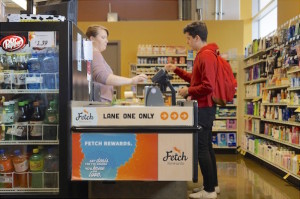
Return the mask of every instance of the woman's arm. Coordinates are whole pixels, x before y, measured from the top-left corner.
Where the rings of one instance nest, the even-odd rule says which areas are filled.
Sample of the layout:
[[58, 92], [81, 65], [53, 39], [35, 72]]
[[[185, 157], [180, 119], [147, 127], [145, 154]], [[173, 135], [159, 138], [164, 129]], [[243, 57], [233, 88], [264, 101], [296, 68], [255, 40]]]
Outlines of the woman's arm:
[[143, 74], [138, 75], [132, 78], [130, 78], [119, 76], [112, 74], [111, 74], [107, 77], [106, 82], [107, 85], [118, 86], [132, 84], [137, 84], [138, 82], [142, 82], [147, 79], [147, 76]]

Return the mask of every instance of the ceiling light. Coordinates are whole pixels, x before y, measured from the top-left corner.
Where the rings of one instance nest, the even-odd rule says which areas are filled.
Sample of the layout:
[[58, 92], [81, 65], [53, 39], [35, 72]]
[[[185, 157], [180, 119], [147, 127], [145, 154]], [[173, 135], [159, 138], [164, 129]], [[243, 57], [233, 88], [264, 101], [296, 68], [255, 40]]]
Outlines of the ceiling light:
[[14, 3], [18, 5], [25, 10], [27, 10], [27, 1], [25, 0], [12, 0]]

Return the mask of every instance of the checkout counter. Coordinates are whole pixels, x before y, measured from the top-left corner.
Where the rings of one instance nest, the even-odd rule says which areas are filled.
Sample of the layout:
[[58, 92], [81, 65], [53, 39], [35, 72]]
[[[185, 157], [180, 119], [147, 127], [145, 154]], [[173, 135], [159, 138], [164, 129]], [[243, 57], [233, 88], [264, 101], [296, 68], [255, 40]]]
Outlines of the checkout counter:
[[[134, 194], [136, 198], [149, 198], [143, 194], [147, 192], [152, 196], [150, 198], [160, 198], [159, 195], [164, 195], [162, 198], [181, 198], [187, 194], [186, 181], [190, 181], [197, 182], [198, 178], [198, 132], [200, 129], [197, 124], [197, 101], [183, 103], [179, 106], [151, 106], [151, 93], [156, 94], [152, 89], [159, 89], [153, 86], [145, 95], [149, 95], [145, 100], [147, 105], [113, 106], [90, 102], [72, 102], [72, 181], [97, 181], [100, 183], [90, 183], [90, 197], [107, 198], [115, 198], [111, 195], [118, 197], [126, 195], [133, 198], [130, 194]], [[140, 189], [141, 193], [132, 189]], [[155, 192], [159, 193], [154, 197]]]

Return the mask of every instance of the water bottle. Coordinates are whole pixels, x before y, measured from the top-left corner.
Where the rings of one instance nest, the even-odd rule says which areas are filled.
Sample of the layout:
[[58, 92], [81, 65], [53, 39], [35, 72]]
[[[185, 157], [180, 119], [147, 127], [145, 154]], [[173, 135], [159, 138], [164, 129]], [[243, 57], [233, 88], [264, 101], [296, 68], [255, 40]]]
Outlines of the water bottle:
[[54, 54], [55, 53], [48, 53], [43, 59], [43, 79], [43, 88], [46, 89], [55, 89], [55, 75], [57, 64], [56, 65], [56, 60]]
[[39, 58], [38, 54], [34, 53], [33, 53], [31, 58], [28, 59], [27, 65], [29, 74], [28, 75], [26, 79], [27, 88], [30, 89], [39, 89], [41, 88], [42, 78], [40, 74], [41, 73], [42, 65]]
[[47, 188], [58, 188], [58, 174], [59, 169], [58, 158], [55, 154], [54, 152], [54, 148], [50, 148], [48, 149], [48, 153], [44, 158], [44, 172], [45, 170], [44, 177], [44, 187]]
[[14, 124], [14, 118], [15, 118], [14, 114], [14, 110], [11, 105], [10, 102], [4, 102], [3, 105], [3, 122], [5, 125], [5, 140], [14, 140], [13, 131], [12, 125]]

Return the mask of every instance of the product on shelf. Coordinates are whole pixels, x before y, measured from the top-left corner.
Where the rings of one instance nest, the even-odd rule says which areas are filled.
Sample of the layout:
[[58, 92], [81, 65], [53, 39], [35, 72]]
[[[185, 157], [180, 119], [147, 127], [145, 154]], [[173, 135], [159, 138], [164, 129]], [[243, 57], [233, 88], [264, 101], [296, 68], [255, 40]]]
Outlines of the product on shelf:
[[27, 158], [23, 155], [22, 155], [20, 150], [15, 150], [14, 152], [14, 156], [12, 160], [14, 167], [15, 171], [14, 176], [14, 187], [27, 188], [28, 186], [28, 176], [29, 178], [27, 171], [29, 170], [29, 166]]
[[57, 188], [58, 186], [58, 174], [59, 168], [58, 161], [58, 157], [55, 155], [54, 148], [49, 148], [47, 153], [44, 158], [44, 172], [45, 170], [44, 177], [44, 187], [47, 188]]
[[33, 153], [30, 158], [29, 163], [30, 161], [30, 169], [31, 173], [30, 178], [30, 187], [33, 188], [42, 188], [43, 186], [43, 174], [42, 172], [44, 168], [44, 161], [42, 156], [39, 152], [39, 149], [33, 149]]
[[12, 186], [13, 178], [12, 174], [13, 170], [13, 166], [11, 158], [6, 154], [5, 153], [4, 149], [0, 149], [0, 176], [2, 180], [0, 182], [0, 188], [11, 188]]

